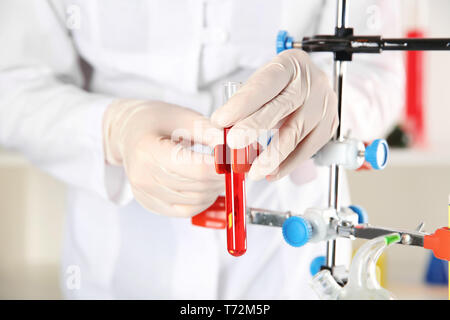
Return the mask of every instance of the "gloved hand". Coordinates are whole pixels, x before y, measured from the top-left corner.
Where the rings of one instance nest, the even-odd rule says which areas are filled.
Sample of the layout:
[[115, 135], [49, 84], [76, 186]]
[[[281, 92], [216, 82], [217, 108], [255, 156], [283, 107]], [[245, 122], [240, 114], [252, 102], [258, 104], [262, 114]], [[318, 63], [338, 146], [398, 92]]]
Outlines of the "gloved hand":
[[227, 145], [233, 149], [238, 149], [256, 141], [261, 130], [279, 129], [273, 137], [269, 145], [254, 162], [249, 172], [249, 177], [256, 180], [266, 177], [269, 181], [278, 179], [294, 170], [297, 165], [308, 159], [330, 140], [338, 126], [337, 107], [337, 99], [325, 74], [315, 66], [305, 52], [297, 49], [292, 49], [283, 52], [276, 57], [272, 61], [255, 72], [243, 86], [222, 107], [215, 111], [211, 118], [212, 123], [219, 127], [226, 127], [233, 126], [227, 136]]
[[192, 110], [159, 101], [116, 100], [106, 110], [103, 122], [103, 130], [105, 158], [108, 163], [114, 165], [123, 165], [136, 200], [144, 207], [153, 212], [170, 216], [188, 217], [200, 212], [210, 206], [224, 189], [224, 179], [215, 172], [213, 155], [194, 152], [189, 148], [195, 143], [212, 146], [223, 142], [223, 132], [211, 125], [208, 119]]

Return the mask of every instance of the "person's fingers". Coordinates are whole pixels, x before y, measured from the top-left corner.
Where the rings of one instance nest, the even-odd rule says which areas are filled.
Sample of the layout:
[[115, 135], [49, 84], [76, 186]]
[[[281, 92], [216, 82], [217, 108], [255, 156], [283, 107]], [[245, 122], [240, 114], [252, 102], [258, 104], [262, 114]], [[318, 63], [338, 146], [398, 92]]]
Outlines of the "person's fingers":
[[142, 207], [154, 213], [163, 215], [172, 216], [176, 216], [174, 211], [167, 203], [162, 200], [147, 193], [139, 189], [131, 187], [131, 189], [135, 199]]
[[150, 182], [154, 181], [155, 183], [160, 184], [177, 191], [207, 192], [210, 190], [215, 190], [219, 189], [223, 191], [225, 187], [225, 183], [223, 177], [222, 179], [207, 181], [203, 181], [196, 179], [188, 178], [173, 174], [164, 169], [159, 166], [152, 166], [151, 170], [148, 170], [148, 176], [150, 177], [142, 176], [143, 180], [149, 180]]
[[314, 97], [307, 100], [303, 106], [288, 117], [272, 140], [267, 148], [253, 163], [249, 173], [249, 177], [254, 180], [258, 180], [263, 178], [268, 175], [273, 173], [286, 158], [295, 150], [297, 146], [320, 122], [331, 114], [334, 115], [336, 112], [336, 101], [334, 92], [328, 87], [316, 85], [312, 86], [311, 93]]
[[213, 199], [211, 202], [202, 204], [203, 205], [173, 205], [172, 207], [178, 217], [191, 217], [205, 210], [211, 206], [216, 200], [217, 199]]
[[223, 189], [219, 188], [215, 189], [211, 189], [207, 192], [180, 191], [174, 190], [167, 187], [163, 185], [152, 185], [145, 189], [136, 188], [153, 196], [167, 203], [173, 204], [186, 205], [201, 205], [215, 199], [219, 194], [223, 192]]
[[299, 108], [303, 102], [297, 101], [296, 97], [289, 96], [290, 94], [284, 91], [282, 93], [262, 108], [243, 120], [235, 124], [229, 131], [227, 137], [227, 143], [230, 148], [234, 149], [238, 149], [246, 147], [249, 144], [257, 141], [260, 130], [270, 130], [275, 128], [281, 120]]
[[128, 178], [132, 185], [138, 185], [145, 189], [152, 185], [159, 185], [178, 191], [207, 192], [212, 189], [215, 190], [224, 190], [224, 179], [206, 180], [202, 180], [197, 177], [188, 177], [180, 175], [172, 171], [169, 171], [163, 167], [158, 163], [154, 163], [147, 158], [142, 157], [138, 157], [138, 159], [134, 158], [133, 161], [125, 160], [125, 167]]
[[230, 148], [238, 149], [243, 148], [249, 144], [257, 140], [259, 130], [269, 130], [273, 129], [285, 118], [294, 112], [304, 104], [306, 99], [309, 95], [310, 82], [311, 80], [310, 69], [307, 64], [301, 65], [297, 60], [293, 60], [294, 68], [296, 70], [292, 79], [288, 86], [281, 91], [278, 95], [255, 112], [244, 119], [237, 122], [230, 130], [227, 136], [227, 143]]
[[307, 136], [300, 142], [296, 148], [281, 164], [276, 172], [272, 173], [266, 177], [268, 181], [274, 181], [283, 177], [291, 172], [301, 163], [312, 157], [324, 145], [331, 139], [335, 132], [339, 123], [338, 117], [335, 113], [334, 119], [330, 117], [325, 119]]
[[170, 136], [173, 141], [190, 141], [192, 144], [197, 143], [213, 147], [218, 144], [223, 144], [223, 131], [214, 126], [209, 119], [200, 114], [187, 108], [182, 115], [176, 117], [177, 121], [173, 121], [172, 125], [166, 128], [165, 135]]
[[142, 167], [146, 164], [154, 164], [159, 166], [169, 174], [177, 177], [180, 179], [185, 178], [200, 181], [218, 181], [224, 178], [215, 172], [214, 158], [212, 155], [199, 153], [192, 151], [189, 147], [185, 147], [182, 143], [177, 143], [167, 138], [157, 137], [150, 135], [145, 135], [138, 143], [135, 152], [138, 159], [128, 166], [130, 170], [136, 169], [138, 175], [142, 171]]
[[137, 189], [147, 193], [164, 201], [169, 203], [197, 205], [216, 197], [224, 191], [224, 183], [206, 182], [197, 180], [195, 184], [191, 183], [190, 181], [180, 180], [172, 176], [161, 176], [153, 171], [153, 173], [138, 177], [132, 180], [132, 186]]
[[286, 50], [260, 69], [255, 72], [249, 79], [222, 107], [215, 111], [211, 117], [211, 122], [218, 127], [228, 127], [249, 116], [273, 99], [296, 77], [301, 78], [300, 61], [310, 61], [306, 53], [300, 50]]
[[182, 201], [174, 202], [169, 201], [164, 197], [156, 196], [143, 190], [139, 188], [132, 188], [133, 194], [137, 202], [141, 204], [146, 209], [155, 213], [169, 216], [178, 217], [189, 217], [207, 208], [214, 203], [218, 195], [212, 195], [208, 197], [196, 202], [188, 203]]
[[128, 157], [124, 159], [127, 175], [137, 200], [147, 208], [165, 214], [182, 216], [186, 213], [173, 213], [177, 210], [169, 206], [175, 205], [197, 207], [214, 202], [218, 195], [224, 191], [224, 178], [215, 173], [214, 160], [211, 155], [197, 153], [169, 139], [146, 134], [139, 140], [135, 147], [129, 147], [134, 152], [127, 152]]
[[138, 139], [143, 134], [151, 128], [151, 132], [156, 136], [168, 137], [174, 140], [182, 140], [207, 145], [213, 147], [218, 144], [223, 143], [223, 132], [211, 124], [210, 120], [194, 110], [163, 102], [157, 101], [140, 105], [130, 112], [127, 116], [122, 125], [122, 144]]

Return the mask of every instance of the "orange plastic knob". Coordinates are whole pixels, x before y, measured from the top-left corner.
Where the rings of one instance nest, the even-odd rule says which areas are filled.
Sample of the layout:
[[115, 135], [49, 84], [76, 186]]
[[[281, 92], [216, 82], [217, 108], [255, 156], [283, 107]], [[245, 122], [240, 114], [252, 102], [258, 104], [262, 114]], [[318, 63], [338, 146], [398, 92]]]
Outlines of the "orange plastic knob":
[[446, 227], [442, 227], [444, 228], [437, 229], [435, 233], [431, 235], [424, 236], [424, 248], [432, 250], [436, 258], [448, 261], [450, 260], [450, 229]]

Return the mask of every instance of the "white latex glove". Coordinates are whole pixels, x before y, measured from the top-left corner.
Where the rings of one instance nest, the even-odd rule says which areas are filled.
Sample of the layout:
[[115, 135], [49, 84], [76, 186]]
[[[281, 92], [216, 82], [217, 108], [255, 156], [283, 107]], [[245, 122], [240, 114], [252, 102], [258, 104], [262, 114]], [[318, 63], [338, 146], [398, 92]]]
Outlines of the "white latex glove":
[[103, 121], [105, 158], [109, 164], [124, 166], [129, 181], [136, 200], [144, 207], [153, 212], [170, 216], [188, 217], [200, 212], [210, 206], [224, 189], [224, 177], [215, 173], [213, 155], [193, 152], [190, 147], [195, 143], [212, 146], [223, 142], [223, 135], [222, 131], [212, 126], [207, 118], [192, 110], [166, 103], [157, 101], [117, 100], [108, 107], [105, 113]]
[[279, 129], [273, 137], [269, 145], [254, 162], [249, 172], [249, 177], [256, 180], [266, 177], [269, 181], [279, 179], [294, 170], [297, 165], [308, 159], [330, 140], [338, 126], [337, 107], [337, 98], [325, 74], [315, 66], [304, 51], [296, 49], [292, 49], [283, 52], [276, 57], [272, 61], [255, 72], [243, 86], [222, 107], [215, 111], [211, 118], [212, 123], [219, 127], [232, 127], [227, 136], [227, 143], [230, 148], [237, 149], [242, 148], [255, 141], [262, 130]]

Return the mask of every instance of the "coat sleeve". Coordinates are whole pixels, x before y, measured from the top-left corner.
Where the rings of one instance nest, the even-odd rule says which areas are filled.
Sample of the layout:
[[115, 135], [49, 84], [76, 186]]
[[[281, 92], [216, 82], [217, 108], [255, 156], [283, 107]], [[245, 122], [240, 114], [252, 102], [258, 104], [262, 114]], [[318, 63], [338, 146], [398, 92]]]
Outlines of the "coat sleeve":
[[55, 177], [73, 186], [86, 189], [115, 202], [123, 202], [124, 175], [121, 168], [106, 166], [103, 153], [102, 124], [103, 113], [114, 97], [90, 93], [82, 89], [84, 83], [78, 56], [70, 37], [70, 29], [66, 27], [66, 13], [61, 1], [40, 0], [36, 1], [18, 0], [1, 0], [0, 5], [0, 39], [2, 47], [0, 51], [0, 144], [6, 148], [20, 151], [33, 163]]
[[[402, 113], [404, 101], [404, 69], [402, 53], [390, 51], [379, 54], [354, 54], [352, 62], [346, 63], [346, 71], [344, 83], [342, 119], [341, 123], [344, 134], [350, 130], [352, 136], [367, 141], [386, 136], [398, 120]], [[384, 37], [401, 37], [400, 10], [398, 1], [380, 0], [362, 0], [360, 1], [348, 1], [348, 26], [354, 28], [355, 35], [380, 35]], [[318, 30], [318, 34], [329, 34], [334, 32], [336, 17], [336, 1], [326, 1]], [[325, 70], [332, 71], [333, 69], [329, 53], [311, 54], [314, 61]], [[334, 80], [330, 71], [330, 81]]]

